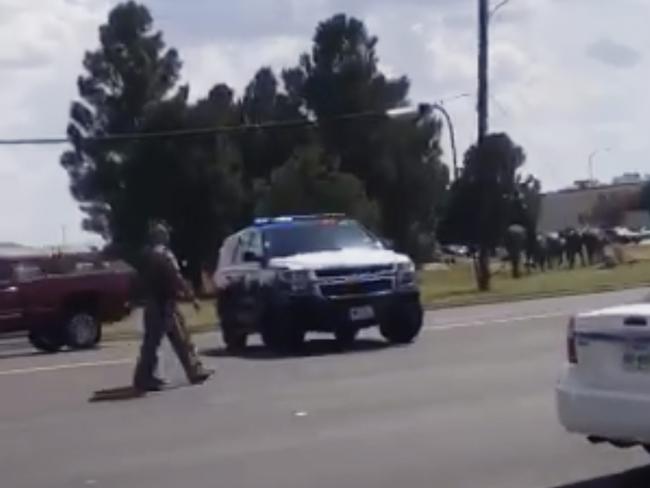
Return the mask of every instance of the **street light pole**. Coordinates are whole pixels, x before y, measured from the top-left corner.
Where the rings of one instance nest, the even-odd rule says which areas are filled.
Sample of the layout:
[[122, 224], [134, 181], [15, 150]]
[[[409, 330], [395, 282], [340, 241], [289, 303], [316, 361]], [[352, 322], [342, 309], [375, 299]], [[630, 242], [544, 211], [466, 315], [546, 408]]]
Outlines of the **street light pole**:
[[589, 156], [588, 161], [588, 168], [589, 178], [590, 182], [596, 181], [594, 179], [594, 165], [593, 165], [595, 157], [600, 153], [603, 152], [610, 152], [611, 148], [607, 147], [605, 148], [597, 149], [593, 151], [592, 152]]

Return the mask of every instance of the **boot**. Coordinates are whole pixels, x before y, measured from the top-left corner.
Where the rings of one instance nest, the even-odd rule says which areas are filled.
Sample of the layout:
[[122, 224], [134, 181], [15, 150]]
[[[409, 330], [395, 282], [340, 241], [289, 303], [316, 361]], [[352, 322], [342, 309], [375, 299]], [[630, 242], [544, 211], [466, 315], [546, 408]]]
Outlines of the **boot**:
[[202, 365], [199, 365], [191, 376], [190, 378], [190, 382], [195, 385], [203, 383], [215, 373], [214, 369], [207, 368]]

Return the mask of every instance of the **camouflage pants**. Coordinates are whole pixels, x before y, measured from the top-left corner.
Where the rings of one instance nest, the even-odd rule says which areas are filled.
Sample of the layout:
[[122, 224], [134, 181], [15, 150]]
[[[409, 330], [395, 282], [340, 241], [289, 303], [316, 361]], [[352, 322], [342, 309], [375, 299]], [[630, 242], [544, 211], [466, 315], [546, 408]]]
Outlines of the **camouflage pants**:
[[195, 377], [202, 367], [189, 333], [186, 327], [183, 317], [174, 302], [170, 302], [162, 304], [150, 300], [146, 305], [144, 311], [144, 335], [141, 347], [139, 359], [134, 374], [134, 386], [145, 386], [151, 382], [158, 362], [158, 349], [164, 337], [168, 338], [189, 380]]

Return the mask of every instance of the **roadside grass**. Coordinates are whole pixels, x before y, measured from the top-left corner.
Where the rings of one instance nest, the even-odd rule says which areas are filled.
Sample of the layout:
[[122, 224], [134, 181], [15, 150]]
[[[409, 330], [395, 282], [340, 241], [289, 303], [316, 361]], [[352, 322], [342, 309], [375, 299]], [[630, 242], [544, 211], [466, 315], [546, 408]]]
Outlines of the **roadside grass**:
[[629, 246], [622, 251], [628, 264], [623, 264], [611, 269], [600, 269], [596, 266], [588, 267], [577, 267], [572, 270], [563, 268], [542, 273], [536, 272], [529, 274], [523, 273], [522, 278], [515, 280], [510, 275], [510, 270], [508, 264], [498, 265], [494, 271], [491, 291], [483, 293], [477, 291], [471, 263], [457, 264], [445, 270], [423, 271], [420, 276], [423, 303], [428, 308], [436, 308], [554, 296], [599, 292], [650, 285], [650, 246]]
[[[483, 293], [477, 291], [471, 263], [466, 262], [453, 265], [448, 268], [420, 272], [420, 279], [423, 305], [429, 309], [477, 304], [504, 302], [545, 297], [600, 292], [646, 286], [650, 286], [650, 245], [643, 246], [627, 246], [622, 250], [627, 263], [611, 269], [600, 269], [596, 267], [577, 267], [572, 270], [564, 268], [543, 273], [535, 272], [523, 275], [521, 279], [515, 280], [511, 278], [508, 264], [493, 263], [492, 291]], [[189, 305], [182, 304], [181, 308], [192, 333], [199, 333], [217, 330], [217, 321], [214, 300], [203, 300], [201, 311], [197, 312]], [[141, 310], [137, 310], [121, 322], [106, 327], [104, 337], [108, 340], [124, 340], [138, 338], [141, 333], [142, 321]]]

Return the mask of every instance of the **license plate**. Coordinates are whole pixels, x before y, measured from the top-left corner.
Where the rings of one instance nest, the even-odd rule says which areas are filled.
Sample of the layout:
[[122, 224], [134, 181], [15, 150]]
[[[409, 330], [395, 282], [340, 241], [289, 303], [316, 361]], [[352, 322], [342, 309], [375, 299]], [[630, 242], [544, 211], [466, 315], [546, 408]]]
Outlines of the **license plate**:
[[374, 318], [374, 310], [372, 306], [361, 306], [359, 307], [354, 307], [350, 308], [349, 313], [349, 317], [351, 321], [362, 321], [369, 320]]
[[624, 370], [634, 372], [650, 372], [650, 345], [646, 344], [630, 343], [625, 345], [623, 356], [623, 366]]

